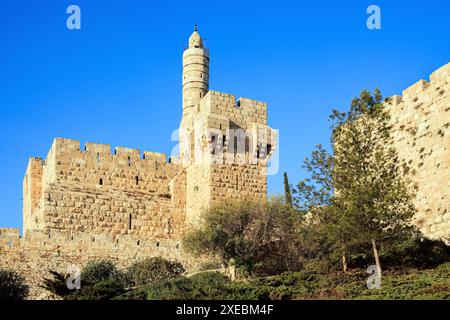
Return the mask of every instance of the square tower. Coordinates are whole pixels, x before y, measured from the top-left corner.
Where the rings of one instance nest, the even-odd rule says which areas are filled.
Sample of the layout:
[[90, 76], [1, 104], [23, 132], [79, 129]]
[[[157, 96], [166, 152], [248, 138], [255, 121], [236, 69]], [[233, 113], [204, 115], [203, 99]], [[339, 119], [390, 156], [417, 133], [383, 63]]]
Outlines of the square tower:
[[234, 95], [209, 90], [209, 51], [204, 47], [202, 38], [195, 29], [189, 40], [189, 48], [183, 53], [183, 115], [180, 127], [180, 157], [186, 172], [186, 228], [192, 227], [200, 223], [200, 216], [207, 207], [216, 202], [243, 199], [265, 199], [267, 190], [267, 163], [275, 148], [275, 132], [267, 126], [267, 103], [245, 98], [236, 99]]

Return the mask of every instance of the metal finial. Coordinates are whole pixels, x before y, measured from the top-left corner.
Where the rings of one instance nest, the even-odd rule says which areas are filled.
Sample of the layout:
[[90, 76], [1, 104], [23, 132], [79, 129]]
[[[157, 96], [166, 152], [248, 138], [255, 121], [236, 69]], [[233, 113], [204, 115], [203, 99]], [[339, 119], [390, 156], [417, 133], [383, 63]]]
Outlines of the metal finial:
[[194, 27], [194, 31], [197, 32], [198, 28], [197, 29], [197, 24], [195, 24]]

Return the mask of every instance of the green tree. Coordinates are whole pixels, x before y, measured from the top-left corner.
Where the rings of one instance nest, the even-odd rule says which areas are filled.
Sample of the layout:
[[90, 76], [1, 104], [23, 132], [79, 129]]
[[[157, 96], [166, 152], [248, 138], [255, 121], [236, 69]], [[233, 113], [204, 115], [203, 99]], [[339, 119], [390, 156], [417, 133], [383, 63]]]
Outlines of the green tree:
[[311, 160], [306, 159], [305, 166], [312, 176], [308, 179], [300, 182], [297, 187], [295, 203], [301, 209], [314, 215], [315, 224], [325, 224], [322, 230], [326, 233], [327, 243], [331, 252], [345, 256], [370, 253], [372, 239], [383, 251], [409, 238], [415, 233], [410, 223], [415, 211], [412, 201], [415, 189], [406, 174], [409, 169], [405, 162], [400, 160], [392, 144], [389, 115], [383, 106], [381, 93], [377, 89], [374, 94], [364, 90], [358, 98], [354, 98], [348, 112], [341, 112], [334, 110], [331, 116], [332, 124], [332, 133], [331, 142], [333, 150], [332, 155], [320, 146], [313, 153]]
[[25, 282], [25, 278], [19, 274], [13, 271], [0, 269], [0, 300], [24, 300], [28, 296], [29, 290], [29, 286]]
[[298, 260], [297, 255], [295, 229], [297, 215], [293, 209], [285, 204], [282, 199], [276, 198], [264, 202], [246, 200], [233, 202], [226, 202], [213, 205], [203, 215], [204, 221], [199, 229], [188, 232], [183, 241], [185, 250], [195, 254], [209, 254], [219, 256], [225, 266], [232, 261], [238, 266], [249, 272], [266, 274], [267, 273], [275, 273], [296, 268]]
[[285, 201], [286, 205], [292, 206], [293, 205], [291, 192], [291, 188], [289, 184], [288, 176], [286, 172], [284, 172], [284, 181], [285, 197]]

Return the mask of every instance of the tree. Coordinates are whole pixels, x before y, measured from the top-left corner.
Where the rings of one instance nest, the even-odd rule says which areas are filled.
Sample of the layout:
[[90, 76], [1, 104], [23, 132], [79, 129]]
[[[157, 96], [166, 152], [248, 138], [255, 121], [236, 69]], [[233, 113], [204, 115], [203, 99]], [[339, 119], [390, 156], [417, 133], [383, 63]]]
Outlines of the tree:
[[334, 110], [331, 116], [332, 124], [331, 142], [333, 150], [333, 156], [320, 146], [314, 151], [311, 160], [306, 159], [305, 165], [312, 178], [301, 181], [297, 187], [295, 203], [300, 209], [314, 214], [319, 211], [315, 219], [327, 226], [323, 230], [332, 245], [331, 252], [345, 256], [370, 253], [372, 240], [380, 247], [381, 251], [409, 238], [415, 233], [410, 223], [415, 211], [412, 201], [414, 194], [413, 186], [406, 173], [410, 168], [400, 160], [392, 144], [389, 115], [383, 106], [381, 93], [377, 89], [373, 96], [367, 91], [363, 91], [359, 98], [354, 98], [348, 112], [341, 112]]
[[213, 205], [203, 215], [204, 220], [200, 228], [188, 232], [183, 240], [185, 249], [189, 252], [196, 254], [203, 254], [218, 255], [224, 265], [229, 265], [230, 261], [234, 261], [235, 265], [249, 272], [262, 274], [275, 273], [296, 268], [298, 260], [297, 255], [295, 229], [297, 213], [280, 199], [275, 198], [265, 202], [245, 200], [233, 202], [226, 202]]
[[292, 206], [293, 204], [292, 199], [291, 190], [288, 179], [288, 176], [286, 172], [284, 172], [284, 181], [285, 197], [285, 201], [286, 205]]
[[29, 290], [29, 286], [25, 282], [25, 278], [19, 274], [13, 271], [0, 269], [0, 300], [24, 300], [28, 296]]
[[138, 286], [152, 283], [161, 280], [165, 280], [173, 278], [181, 274], [185, 271], [181, 263], [172, 261], [166, 260], [160, 257], [156, 257], [152, 258], [149, 258], [135, 263], [130, 266], [127, 271], [129, 279], [132, 281], [133, 285]]

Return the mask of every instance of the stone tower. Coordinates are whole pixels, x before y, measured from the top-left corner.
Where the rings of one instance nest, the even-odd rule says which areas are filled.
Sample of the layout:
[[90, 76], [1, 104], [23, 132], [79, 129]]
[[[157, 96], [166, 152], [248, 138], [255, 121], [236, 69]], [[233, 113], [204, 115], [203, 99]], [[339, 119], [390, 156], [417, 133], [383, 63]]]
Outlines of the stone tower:
[[183, 84], [182, 88], [183, 104], [183, 112], [180, 128], [179, 140], [180, 156], [183, 164], [186, 183], [186, 197], [185, 210], [187, 227], [198, 225], [200, 216], [204, 209], [215, 202], [243, 198], [264, 198], [266, 194], [266, 179], [265, 170], [271, 151], [275, 150], [275, 145], [272, 141], [272, 131], [267, 125], [267, 105], [259, 101], [243, 98], [236, 99], [233, 95], [209, 90], [209, 65], [210, 61], [209, 52], [196, 28], [189, 38], [189, 47], [183, 52]]
[[182, 95], [182, 106], [183, 110], [180, 128], [189, 131], [192, 129], [193, 123], [193, 116], [198, 111], [201, 99], [205, 96], [209, 89], [209, 51], [204, 45], [203, 40], [197, 30], [197, 26], [195, 26], [194, 30], [189, 39], [189, 46], [183, 53]]

